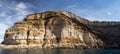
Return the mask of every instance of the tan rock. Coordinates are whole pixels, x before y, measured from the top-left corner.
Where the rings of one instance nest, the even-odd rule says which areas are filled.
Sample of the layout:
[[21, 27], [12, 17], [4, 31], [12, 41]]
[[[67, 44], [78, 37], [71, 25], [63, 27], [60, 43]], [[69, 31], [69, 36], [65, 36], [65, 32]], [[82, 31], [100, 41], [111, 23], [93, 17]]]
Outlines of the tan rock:
[[13, 27], [12, 27], [7, 30], [6, 31], [5, 35], [4, 40], [2, 43], [2, 44], [9, 45], [38, 45], [42, 47], [40, 48], [78, 48], [84, 46], [88, 48], [97, 47], [99, 47], [103, 45], [102, 41], [101, 40], [97, 38], [96, 33], [89, 29], [87, 25], [85, 25], [89, 23], [89, 21], [88, 20], [81, 18], [70, 12], [64, 11], [57, 11], [51, 10], [53, 11], [49, 11], [40, 13], [36, 13], [28, 15], [24, 20], [19, 22], [15, 23]]

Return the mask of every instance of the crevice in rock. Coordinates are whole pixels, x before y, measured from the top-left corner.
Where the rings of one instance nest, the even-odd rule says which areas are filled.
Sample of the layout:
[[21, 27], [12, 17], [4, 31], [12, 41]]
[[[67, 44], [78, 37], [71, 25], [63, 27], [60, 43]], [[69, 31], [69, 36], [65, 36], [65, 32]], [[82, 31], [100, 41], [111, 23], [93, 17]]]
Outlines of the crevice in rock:
[[47, 25], [48, 23], [48, 19], [43, 19], [45, 20], [44, 24], [45, 30], [43, 41], [42, 47], [46, 46], [45, 45], [45, 41], [47, 39], [45, 38], [46, 34]]
[[27, 36], [27, 40], [26, 38], [27, 44], [28, 46], [29, 44], [29, 37], [28, 39], [30, 32], [30, 27], [28, 25]]

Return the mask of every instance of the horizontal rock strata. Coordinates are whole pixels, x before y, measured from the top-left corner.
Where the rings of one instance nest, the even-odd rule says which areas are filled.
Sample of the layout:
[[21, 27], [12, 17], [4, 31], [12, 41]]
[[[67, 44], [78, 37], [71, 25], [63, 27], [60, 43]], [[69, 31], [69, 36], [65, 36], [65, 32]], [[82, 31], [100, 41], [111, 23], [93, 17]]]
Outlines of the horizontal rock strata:
[[[93, 22], [86, 19], [80, 17], [70, 12], [59, 10], [52, 10], [50, 11], [42, 12], [38, 12], [28, 15], [26, 18], [19, 22], [16, 22], [11, 28], [7, 29], [5, 33], [4, 40], [2, 43], [2, 44], [9, 45], [30, 45], [28, 46], [36, 45], [42, 48], [74, 48], [82, 48], [80, 47], [87, 48], [97, 48], [102, 47], [106, 45], [107, 46], [109, 46], [105, 44], [110, 42], [110, 41], [106, 41], [107, 39], [107, 35], [106, 37], [105, 34], [109, 34], [109, 30], [110, 32], [111, 30], [110, 34], [111, 33], [114, 35], [119, 36], [119, 30], [118, 33], [112, 31], [117, 31], [118, 28], [113, 28], [115, 25], [119, 25], [120, 23], [112, 22], [101, 22], [95, 21]], [[112, 38], [112, 34], [110, 37], [108, 36], [110, 38]], [[112, 44], [115, 44], [113, 43], [111, 41], [111, 45]], [[117, 43], [116, 41], [116, 45], [118, 45]], [[112, 25], [113, 27], [111, 27]]]

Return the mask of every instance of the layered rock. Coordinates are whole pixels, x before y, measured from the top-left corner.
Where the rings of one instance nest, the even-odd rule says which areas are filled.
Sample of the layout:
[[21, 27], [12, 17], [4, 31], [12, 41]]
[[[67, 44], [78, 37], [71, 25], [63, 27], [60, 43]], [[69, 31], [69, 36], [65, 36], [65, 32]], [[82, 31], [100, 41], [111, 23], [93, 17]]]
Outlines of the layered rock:
[[41, 48], [81, 48], [81, 47], [85, 48], [89, 48], [96, 47], [94, 48], [101, 47], [120, 47], [120, 42], [117, 40], [120, 40], [120, 22], [114, 22], [98, 21], [90, 21], [86, 19], [80, 17], [70, 12], [58, 10], [50, 10], [52, 11], [41, 12], [37, 12], [29, 15], [24, 19], [21, 21], [16, 23], [10, 28], [6, 30], [4, 40], [2, 43], [2, 44], [9, 45], [28, 45], [30, 46], [35, 45], [40, 47]]
[[88, 24], [91, 22], [83, 18], [79, 17], [74, 14], [70, 12], [57, 10], [50, 10], [52, 11], [41, 12], [37, 12], [33, 14], [28, 15], [25, 19], [21, 21], [14, 24], [14, 26], [13, 26], [7, 30], [6, 29], [4, 40], [2, 43], [2, 44], [9, 45], [38, 45], [42, 48], [48, 48], [46, 47], [51, 48], [76, 48], [87, 47], [85, 48], [99, 47], [103, 46], [103, 42], [96, 36], [101, 35], [99, 32], [95, 31], [90, 29], [87, 25]]
[[93, 30], [100, 32], [102, 34], [100, 38], [104, 43], [104, 47], [109, 47], [107, 48], [111, 47], [115, 48], [113, 47], [118, 48], [120, 47], [120, 41], [119, 43], [120, 37], [120, 22], [113, 22], [115, 21], [111, 22], [104, 22], [106, 21], [101, 22], [97, 21], [98, 22], [92, 22], [94, 23], [90, 25], [89, 28], [91, 28]]

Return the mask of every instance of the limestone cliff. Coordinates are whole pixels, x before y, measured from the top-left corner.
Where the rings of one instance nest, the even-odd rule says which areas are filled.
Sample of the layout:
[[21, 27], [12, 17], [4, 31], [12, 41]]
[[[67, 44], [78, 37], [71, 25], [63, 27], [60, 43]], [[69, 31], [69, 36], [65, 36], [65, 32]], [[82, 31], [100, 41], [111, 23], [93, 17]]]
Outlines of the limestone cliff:
[[79, 17], [76, 15], [70, 12], [58, 10], [50, 10], [52, 11], [41, 12], [37, 12], [29, 15], [24, 19], [21, 21], [14, 24], [15, 25], [8, 29], [7, 29], [5, 33], [4, 40], [2, 43], [2, 44], [9, 45], [38, 45], [43, 48], [82, 48], [80, 47], [90, 48], [95, 47], [95, 48], [103, 46], [103, 44], [102, 40], [98, 37], [102, 35], [102, 34], [96, 31], [91, 29], [92, 28], [88, 26], [88, 25], [93, 22], [91, 22], [83, 18]]
[[93, 30], [100, 32], [102, 34], [100, 38], [104, 43], [104, 47], [110, 48], [108, 47], [112, 48], [111, 47], [115, 48], [119, 48], [120, 46], [120, 40], [119, 42], [120, 38], [120, 22], [114, 22], [116, 21], [109, 22], [103, 21], [99, 22], [101, 21], [94, 21], [94, 23], [93, 21], [91, 25], [89, 25], [89, 29], [90, 28]]

